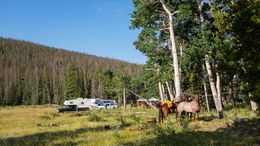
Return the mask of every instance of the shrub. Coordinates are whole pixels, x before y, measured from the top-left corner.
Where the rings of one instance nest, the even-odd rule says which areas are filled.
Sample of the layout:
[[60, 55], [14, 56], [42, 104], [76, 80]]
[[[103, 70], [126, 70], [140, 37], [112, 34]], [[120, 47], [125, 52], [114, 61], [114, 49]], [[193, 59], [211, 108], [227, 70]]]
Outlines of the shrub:
[[159, 124], [150, 124], [151, 129], [152, 128], [151, 132], [155, 134], [155, 135], [159, 137], [166, 136], [170, 136], [175, 134], [175, 131], [173, 126], [171, 125], [167, 125], [163, 126]]
[[123, 116], [121, 114], [117, 120], [119, 121], [122, 126], [126, 126], [127, 124], [127, 123]]

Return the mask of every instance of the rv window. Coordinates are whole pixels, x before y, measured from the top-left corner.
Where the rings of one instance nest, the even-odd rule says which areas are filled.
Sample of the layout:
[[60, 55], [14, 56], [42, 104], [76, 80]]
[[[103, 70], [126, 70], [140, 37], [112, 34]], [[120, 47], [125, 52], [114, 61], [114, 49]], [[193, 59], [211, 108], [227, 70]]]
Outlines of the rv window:
[[73, 102], [70, 102], [70, 104], [73, 104]]
[[82, 106], [84, 103], [85, 102], [81, 102]]

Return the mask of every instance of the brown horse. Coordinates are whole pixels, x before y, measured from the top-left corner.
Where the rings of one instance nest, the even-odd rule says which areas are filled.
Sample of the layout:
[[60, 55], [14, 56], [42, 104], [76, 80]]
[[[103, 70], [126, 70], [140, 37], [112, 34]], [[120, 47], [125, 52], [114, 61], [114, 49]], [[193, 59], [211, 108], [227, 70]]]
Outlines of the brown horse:
[[177, 107], [175, 103], [173, 102], [169, 103], [171, 104], [165, 103], [161, 104], [159, 107], [159, 122], [163, 123], [163, 121], [168, 115], [169, 114], [175, 112]]
[[195, 97], [192, 101], [188, 102], [183, 102], [179, 103], [178, 107], [177, 105], [176, 114], [176, 118], [177, 124], [180, 120], [180, 117], [183, 112], [190, 113], [191, 113], [191, 118], [192, 116], [192, 114], [196, 114], [198, 116], [199, 111], [200, 113], [199, 97], [200, 96], [195, 96]]
[[171, 113], [175, 113], [177, 108], [178, 104], [180, 104], [180, 103], [188, 100], [184, 95], [179, 101], [173, 102], [173, 100], [170, 104], [166, 103], [161, 103], [159, 106], [159, 122], [163, 123], [163, 120], [166, 119], [167, 116]]

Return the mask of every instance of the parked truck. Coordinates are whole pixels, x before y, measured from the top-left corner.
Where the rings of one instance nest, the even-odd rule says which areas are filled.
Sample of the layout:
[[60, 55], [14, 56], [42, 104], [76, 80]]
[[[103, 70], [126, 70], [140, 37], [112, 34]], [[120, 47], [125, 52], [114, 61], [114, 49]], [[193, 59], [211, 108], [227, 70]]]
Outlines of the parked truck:
[[107, 100], [95, 98], [88, 99], [86, 98], [76, 98], [78, 99], [65, 100], [64, 103], [64, 107], [60, 108], [57, 109], [57, 112], [75, 111], [95, 110], [102, 109], [106, 109], [117, 108], [117, 104], [116, 104], [115, 100], [111, 100], [105, 99]]

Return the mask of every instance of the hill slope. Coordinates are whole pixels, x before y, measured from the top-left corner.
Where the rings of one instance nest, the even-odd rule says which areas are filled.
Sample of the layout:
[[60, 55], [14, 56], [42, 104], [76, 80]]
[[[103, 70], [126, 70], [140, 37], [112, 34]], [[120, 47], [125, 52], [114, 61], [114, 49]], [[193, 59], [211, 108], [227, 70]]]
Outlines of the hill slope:
[[112, 59], [103, 58], [90, 55], [53, 48], [24, 41], [20, 41], [12, 39], [0, 38], [0, 104], [5, 105], [32, 104], [61, 103], [66, 98], [82, 97], [91, 98], [115, 98], [116, 94], [114, 90], [120, 86], [114, 81], [119, 79], [123, 75], [130, 78], [136, 75], [138, 75], [141, 69], [141, 65], [129, 63]]

